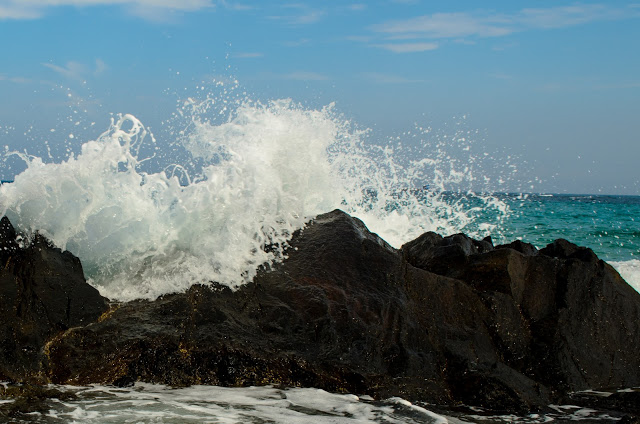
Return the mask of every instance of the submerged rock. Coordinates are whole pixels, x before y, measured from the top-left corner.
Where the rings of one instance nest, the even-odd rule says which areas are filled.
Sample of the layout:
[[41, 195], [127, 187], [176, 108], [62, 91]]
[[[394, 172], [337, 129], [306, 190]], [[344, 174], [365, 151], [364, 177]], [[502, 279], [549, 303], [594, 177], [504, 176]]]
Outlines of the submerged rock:
[[[622, 280], [615, 270], [587, 250], [560, 239], [542, 250], [520, 242], [494, 247], [490, 239], [475, 241], [461, 234], [445, 238], [430, 232], [396, 250], [367, 230], [362, 222], [338, 210], [319, 216], [304, 229], [294, 234], [286, 261], [260, 271], [253, 281], [235, 291], [216, 284], [194, 286], [185, 293], [166, 295], [154, 301], [136, 301], [118, 305], [97, 319], [104, 308], [104, 299], [90, 301], [92, 313], [74, 324], [57, 325], [32, 343], [43, 364], [14, 371], [12, 379], [27, 378], [38, 371], [45, 381], [67, 384], [103, 383], [126, 386], [138, 380], [172, 385], [209, 384], [235, 386], [264, 385], [311, 386], [333, 391], [366, 394], [380, 397], [399, 396], [406, 399], [441, 404], [465, 404], [512, 412], [523, 412], [542, 407], [575, 390], [640, 386], [640, 295]], [[18, 362], [6, 353], [0, 360], [0, 371]], [[48, 297], [57, 297], [62, 291], [53, 289]]]

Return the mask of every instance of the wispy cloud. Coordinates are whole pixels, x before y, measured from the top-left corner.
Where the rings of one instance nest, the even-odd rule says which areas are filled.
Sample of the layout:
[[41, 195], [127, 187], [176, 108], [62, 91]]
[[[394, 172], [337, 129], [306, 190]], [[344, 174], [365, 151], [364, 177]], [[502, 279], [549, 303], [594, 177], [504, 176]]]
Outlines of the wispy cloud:
[[224, 0], [218, 0], [217, 4], [223, 6], [227, 9], [239, 11], [255, 10], [255, 7], [247, 4]]
[[375, 37], [370, 36], [354, 35], [353, 36], [349, 36], [345, 37], [346, 40], [351, 41], [367, 43], [373, 41]]
[[310, 41], [311, 40], [307, 38], [303, 38], [298, 40], [292, 41], [288, 41], [284, 43], [283, 44], [288, 47], [298, 47], [309, 43]]
[[281, 6], [286, 12], [282, 14], [278, 14], [270, 16], [270, 19], [282, 21], [291, 26], [299, 26], [312, 24], [316, 23], [325, 17], [327, 13], [325, 10], [313, 8], [306, 4], [302, 3], [293, 3]]
[[511, 14], [502, 14], [482, 12], [468, 13], [469, 12], [438, 13], [401, 20], [388, 21], [372, 27], [372, 31], [390, 36], [397, 35], [409, 35], [417, 38], [440, 39], [474, 37], [500, 37], [516, 32], [537, 29], [545, 29], [569, 27], [597, 21], [622, 19], [640, 16], [640, 11], [630, 6], [622, 7], [615, 7], [598, 4], [590, 4], [545, 8], [527, 8]]
[[303, 25], [315, 23], [319, 21], [326, 15], [326, 11], [314, 10], [302, 15], [296, 16], [289, 20], [291, 24], [299, 25]]
[[94, 76], [98, 76], [107, 70], [107, 66], [105, 62], [104, 61], [100, 59], [96, 59], [94, 73], [93, 71]]
[[[516, 23], [525, 28], [539, 28], [544, 29], [568, 27], [587, 23], [595, 21], [624, 19], [629, 16], [629, 12], [633, 12], [632, 7], [620, 8], [616, 8], [603, 5], [594, 4], [592, 5], [580, 5], [550, 8], [546, 9], [540, 8], [532, 8], [524, 9], [516, 16], [513, 19]], [[637, 10], [633, 13], [638, 16]]]
[[412, 79], [401, 76], [381, 73], [370, 72], [362, 74], [364, 78], [372, 82], [380, 84], [400, 84], [421, 83], [426, 81], [417, 79]]
[[391, 51], [395, 53], [408, 53], [421, 52], [438, 49], [438, 44], [431, 42], [419, 42], [417, 43], [389, 43], [377, 44], [373, 47], [379, 47]]
[[367, 5], [363, 3], [357, 3], [355, 4], [351, 4], [347, 6], [346, 5], [346, 9], [353, 11], [362, 11], [366, 9], [367, 7]]
[[[576, 5], [545, 8], [526, 8], [514, 13], [499, 13], [483, 11], [469, 12], [437, 13], [400, 20], [392, 20], [369, 27], [382, 40], [373, 46], [399, 53], [407, 53], [431, 50], [438, 47], [436, 42], [445, 40], [458, 43], [474, 43], [476, 39], [502, 37], [518, 32], [533, 30], [547, 30], [582, 25], [597, 21], [616, 20], [640, 17], [640, 10], [633, 5], [621, 6], [612, 6], [601, 4], [576, 4]], [[402, 40], [402, 43], [395, 42]]]
[[466, 13], [437, 13], [432, 15], [427, 15], [400, 21], [393, 21], [373, 26], [374, 31], [393, 35], [400, 34], [409, 34], [415, 37], [425, 37], [434, 39], [445, 38], [459, 38], [472, 35], [483, 36], [492, 36], [505, 35], [513, 31], [510, 28], [498, 25], [495, 18], [491, 17], [480, 18]]
[[40, 10], [37, 8], [30, 7], [17, 3], [9, 2], [6, 4], [0, 5], [0, 20], [16, 20], [37, 19], [42, 15]]
[[296, 71], [298, 72], [294, 72], [281, 76], [285, 79], [291, 80], [306, 81], [324, 81], [330, 79], [325, 75], [314, 72]]
[[67, 62], [64, 66], [57, 65], [52, 63], [43, 63], [42, 65], [52, 70], [62, 76], [69, 79], [76, 80], [82, 80], [91, 75], [97, 76], [103, 73], [107, 68], [105, 62], [100, 59], [96, 59], [94, 66], [89, 66], [83, 63], [72, 61]]
[[[215, 6], [212, 0], [183, 0], [179, 1], [163, 0], [27, 0], [3, 0], [0, 6], [0, 19], [6, 20], [35, 19], [44, 16], [49, 9], [61, 6], [85, 7], [98, 6], [125, 6], [128, 13], [145, 18], [155, 20], [160, 19], [170, 12], [193, 12]], [[228, 7], [237, 8], [242, 6], [232, 2]], [[228, 2], [220, 2], [225, 6]]]
[[234, 58], [247, 59], [256, 58], [260, 58], [264, 57], [264, 53], [256, 52], [244, 52], [240, 53], [237, 53], [233, 55]]
[[23, 83], [28, 83], [32, 82], [30, 79], [22, 77], [12, 77], [1, 74], [0, 75], [0, 81], [5, 81], [9, 82], [22, 84]]

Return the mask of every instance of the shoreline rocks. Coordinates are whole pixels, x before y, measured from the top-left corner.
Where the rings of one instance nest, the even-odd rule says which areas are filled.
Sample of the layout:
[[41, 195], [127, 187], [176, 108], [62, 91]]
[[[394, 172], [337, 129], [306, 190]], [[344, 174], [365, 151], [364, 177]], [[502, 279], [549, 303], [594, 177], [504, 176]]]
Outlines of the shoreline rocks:
[[[12, 258], [0, 272], [0, 310], [11, 318], [0, 326], [4, 344], [0, 351], [0, 379], [71, 384], [101, 383], [125, 386], [137, 381], [176, 385], [206, 384], [232, 386], [266, 385], [307, 386], [328, 390], [407, 399], [443, 405], [465, 404], [513, 413], [527, 413], [563, 399], [572, 391], [640, 386], [640, 295], [591, 251], [560, 239], [541, 250], [522, 242], [494, 247], [490, 239], [478, 241], [461, 234], [445, 237], [430, 232], [396, 250], [366, 228], [362, 222], [338, 210], [318, 216], [304, 229], [293, 234], [287, 259], [269, 269], [262, 269], [253, 281], [234, 291], [216, 284], [193, 286], [185, 293], [165, 295], [154, 301], [132, 301], [107, 310], [107, 302], [82, 280], [80, 262], [67, 252], [60, 252], [40, 239], [25, 249], [18, 247], [7, 219], [3, 217], [0, 238], [0, 259]], [[23, 339], [27, 339], [31, 354], [17, 354]], [[15, 305], [33, 305], [28, 315]]]
[[63, 252], [39, 234], [25, 247], [21, 247], [16, 240], [16, 232], [7, 218], [3, 217], [0, 221], [0, 324], [0, 380], [23, 381], [38, 383], [47, 383], [48, 379], [45, 373], [47, 359], [44, 349], [47, 342], [62, 332], [73, 327], [86, 325], [97, 320], [107, 307], [106, 299], [101, 296], [96, 289], [86, 283], [80, 260], [69, 252]]

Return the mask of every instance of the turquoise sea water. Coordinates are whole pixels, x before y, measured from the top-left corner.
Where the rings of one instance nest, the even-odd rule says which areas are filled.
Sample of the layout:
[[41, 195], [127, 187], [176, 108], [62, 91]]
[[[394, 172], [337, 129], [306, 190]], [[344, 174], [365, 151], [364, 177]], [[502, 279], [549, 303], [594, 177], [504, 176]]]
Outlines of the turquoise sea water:
[[549, 195], [534, 195], [503, 195], [503, 199], [510, 206], [512, 213], [506, 218], [502, 228], [503, 238], [508, 240], [519, 239], [541, 247], [558, 238], [564, 238], [576, 244], [591, 248], [602, 260], [619, 262], [640, 259], [640, 196], [586, 195], [561, 194]]
[[503, 222], [502, 237], [507, 240], [520, 239], [533, 244], [540, 248], [558, 238], [564, 238], [576, 244], [591, 248], [599, 257], [612, 265], [630, 285], [640, 292], [640, 196], [588, 195], [552, 195], [504, 196], [505, 201], [513, 210]]

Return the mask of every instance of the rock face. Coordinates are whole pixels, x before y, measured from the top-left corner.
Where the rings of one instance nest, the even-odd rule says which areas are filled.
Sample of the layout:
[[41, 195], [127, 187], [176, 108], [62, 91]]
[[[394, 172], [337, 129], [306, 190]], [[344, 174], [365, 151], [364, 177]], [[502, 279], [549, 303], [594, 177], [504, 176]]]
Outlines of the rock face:
[[640, 357], [636, 354], [640, 341], [640, 295], [627, 284], [611, 266], [600, 260], [591, 250], [560, 239], [539, 251], [532, 245], [516, 242], [494, 248], [486, 241], [479, 242], [460, 235], [443, 238], [431, 232], [403, 246], [402, 251], [409, 262], [422, 269], [462, 281], [480, 298], [488, 313], [483, 319], [495, 349], [504, 365], [557, 394], [594, 388], [632, 387], [640, 383]]
[[[542, 250], [521, 242], [494, 247], [489, 238], [479, 242], [460, 234], [445, 238], [430, 232], [396, 250], [367, 230], [363, 223], [338, 210], [319, 216], [292, 239], [287, 259], [270, 269], [263, 269], [252, 282], [235, 291], [218, 285], [196, 286], [181, 294], [166, 295], [154, 301], [136, 301], [116, 306], [97, 320], [105, 305], [101, 298], [84, 305], [91, 315], [82, 315], [78, 308], [65, 309], [67, 321], [47, 317], [48, 330], [31, 340], [35, 356], [44, 358], [39, 367], [30, 366], [7, 374], [7, 364], [15, 364], [17, 347], [2, 352], [0, 373], [19, 380], [38, 372], [49, 382], [71, 384], [100, 383], [126, 385], [139, 380], [173, 385], [208, 384], [237, 386], [271, 384], [316, 387], [383, 397], [394, 396], [440, 404], [464, 403], [513, 412], [525, 412], [558, 400], [571, 390], [640, 386], [640, 295], [627, 285], [613, 268], [597, 258], [593, 252], [560, 239]], [[1, 305], [16, 305], [18, 297], [4, 294], [9, 280], [25, 273], [26, 261], [23, 266], [3, 269]], [[66, 254], [60, 254], [66, 261], [63, 270], [75, 262]], [[76, 305], [67, 294], [66, 305]], [[3, 338], [10, 336], [3, 324]]]
[[46, 368], [46, 356], [43, 349], [46, 342], [59, 333], [72, 327], [84, 325], [97, 320], [107, 307], [106, 299], [99, 295], [98, 291], [86, 283], [80, 261], [69, 252], [64, 252], [54, 247], [43, 237], [38, 236], [24, 249], [16, 242], [16, 232], [7, 218], [3, 217], [0, 221], [0, 380], [11, 380], [45, 382], [49, 380], [40, 372]]

